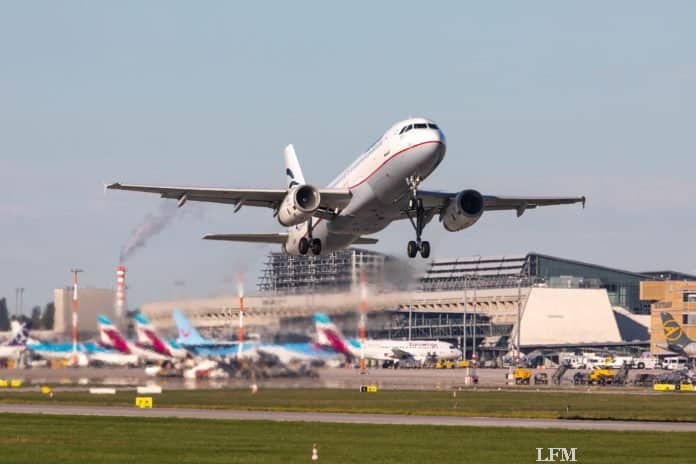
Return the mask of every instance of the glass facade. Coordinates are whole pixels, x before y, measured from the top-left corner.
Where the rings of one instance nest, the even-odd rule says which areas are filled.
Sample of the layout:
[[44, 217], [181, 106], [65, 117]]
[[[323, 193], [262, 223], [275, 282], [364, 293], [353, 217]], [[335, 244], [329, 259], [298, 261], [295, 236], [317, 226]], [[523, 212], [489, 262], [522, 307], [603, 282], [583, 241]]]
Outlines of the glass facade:
[[534, 253], [524, 255], [517, 255], [493, 257], [483, 257], [479, 256], [466, 258], [433, 260], [420, 280], [422, 291], [442, 291], [476, 287], [481, 288], [514, 287], [521, 281], [523, 286], [533, 285], [560, 288], [602, 288], [606, 289], [612, 305], [624, 307], [635, 313], [650, 314], [650, 302], [640, 301], [640, 281], [665, 280], [677, 275], [682, 280], [696, 280], [696, 276], [670, 271], [636, 273], [578, 261]]
[[[568, 260], [544, 255], [529, 254], [531, 272], [537, 282], [541, 280], [552, 284], [556, 277], [571, 276], [579, 283], [574, 287], [589, 288], [602, 288], [606, 289], [612, 305], [622, 306], [636, 313], [643, 313], [644, 309], [640, 299], [640, 281], [651, 280], [648, 276], [630, 272], [608, 268], [602, 266]], [[562, 286], [560, 285], [548, 285], [552, 286]]]

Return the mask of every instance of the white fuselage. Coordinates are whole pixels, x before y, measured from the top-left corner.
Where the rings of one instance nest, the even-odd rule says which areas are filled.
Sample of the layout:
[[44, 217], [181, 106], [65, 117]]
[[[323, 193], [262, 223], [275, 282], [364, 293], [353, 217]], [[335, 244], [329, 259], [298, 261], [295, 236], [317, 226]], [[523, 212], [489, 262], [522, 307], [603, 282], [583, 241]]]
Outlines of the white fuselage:
[[[347, 207], [333, 220], [312, 219], [313, 237], [321, 239], [324, 253], [345, 248], [362, 235], [373, 234], [387, 227], [392, 221], [404, 218], [403, 213], [410, 198], [408, 178], [424, 179], [433, 172], [443, 159], [446, 151], [445, 136], [437, 126], [429, 120], [418, 118], [400, 122], [391, 127], [387, 132], [333, 181], [329, 184], [329, 188], [348, 188], [353, 196]], [[285, 248], [287, 253], [296, 255], [298, 241], [307, 234], [307, 226], [303, 223], [290, 228]], [[410, 130], [401, 133], [404, 127], [413, 126]]]
[[461, 356], [461, 352], [449, 343], [437, 341], [417, 340], [406, 341], [388, 340], [366, 340], [364, 349], [366, 358], [376, 360], [383, 361], [399, 359], [398, 353], [407, 353], [417, 361], [424, 361], [429, 357], [433, 357], [437, 359], [456, 359]]
[[0, 347], [0, 359], [7, 359], [16, 358], [25, 350], [25, 346], [19, 345], [5, 345]]

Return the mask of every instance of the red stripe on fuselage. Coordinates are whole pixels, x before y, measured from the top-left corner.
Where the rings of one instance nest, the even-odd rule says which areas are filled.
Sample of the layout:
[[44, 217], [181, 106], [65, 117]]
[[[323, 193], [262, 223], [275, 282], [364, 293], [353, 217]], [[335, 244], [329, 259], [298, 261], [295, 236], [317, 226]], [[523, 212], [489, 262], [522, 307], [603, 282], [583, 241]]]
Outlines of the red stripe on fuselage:
[[356, 184], [347, 188], [353, 189], [359, 186], [368, 180], [387, 163], [396, 157], [412, 149], [428, 144], [432, 143], [443, 144], [440, 140], [433, 140], [431, 141], [422, 142], [404, 149], [394, 154], [385, 160], [373, 171], [362, 180]]
[[[394, 154], [382, 162], [379, 166], [363, 179], [355, 185], [348, 187], [349, 191], [361, 185], [372, 177], [376, 173], [387, 163], [396, 157], [410, 150], [427, 144], [434, 143], [444, 145], [442, 141], [438, 140], [432, 140], [430, 141], [422, 142], [404, 149]], [[312, 225], [312, 229], [316, 228], [324, 219], [318, 219], [316, 223]], [[302, 237], [307, 237], [309, 233], [305, 233]]]

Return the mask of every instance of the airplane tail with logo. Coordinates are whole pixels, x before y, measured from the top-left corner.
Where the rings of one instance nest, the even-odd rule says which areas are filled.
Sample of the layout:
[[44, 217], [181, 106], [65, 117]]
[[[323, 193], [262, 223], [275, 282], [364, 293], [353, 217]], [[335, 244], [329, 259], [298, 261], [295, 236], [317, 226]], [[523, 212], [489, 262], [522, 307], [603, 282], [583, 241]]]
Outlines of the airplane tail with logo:
[[672, 346], [682, 348], [695, 341], [687, 336], [681, 326], [674, 318], [671, 313], [664, 311], [661, 314], [663, 330], [665, 338], [669, 346]]
[[99, 315], [97, 319], [100, 337], [100, 345], [104, 347], [115, 349], [124, 354], [132, 354], [128, 343], [114, 324], [104, 315]]
[[21, 322], [14, 320], [11, 323], [11, 329], [12, 337], [4, 344], [10, 346], [26, 346], [29, 335], [29, 332], [31, 324], [30, 322]]
[[178, 332], [177, 342], [182, 345], [201, 345], [210, 344], [210, 342], [201, 336], [199, 332], [192, 325], [188, 319], [181, 310], [175, 309], [173, 312], [174, 319]]
[[348, 340], [344, 336], [340, 330], [330, 319], [327, 314], [319, 313], [315, 313], [314, 318], [318, 345], [327, 346], [351, 359], [356, 356], [357, 348]]
[[305, 179], [293, 146], [292, 143], [285, 148], [284, 154], [286, 169], [286, 180], [287, 178], [286, 186], [289, 190], [296, 186], [305, 184]]
[[137, 313], [134, 318], [136, 323], [136, 329], [138, 344], [150, 347], [158, 353], [167, 356], [173, 356], [167, 342], [161, 339], [150, 322], [147, 317], [140, 313]]

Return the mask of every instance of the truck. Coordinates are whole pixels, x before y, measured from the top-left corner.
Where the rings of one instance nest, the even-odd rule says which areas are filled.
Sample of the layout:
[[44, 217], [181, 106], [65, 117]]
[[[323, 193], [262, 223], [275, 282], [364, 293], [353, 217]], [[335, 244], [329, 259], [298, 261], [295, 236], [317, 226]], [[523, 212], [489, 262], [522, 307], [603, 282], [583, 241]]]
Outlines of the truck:
[[614, 383], [615, 372], [613, 369], [599, 368], [594, 368], [590, 374], [590, 382], [593, 384], [605, 385]]
[[525, 384], [529, 385], [532, 377], [532, 372], [530, 369], [520, 368], [516, 368], [513, 372], [513, 378], [516, 384]]

